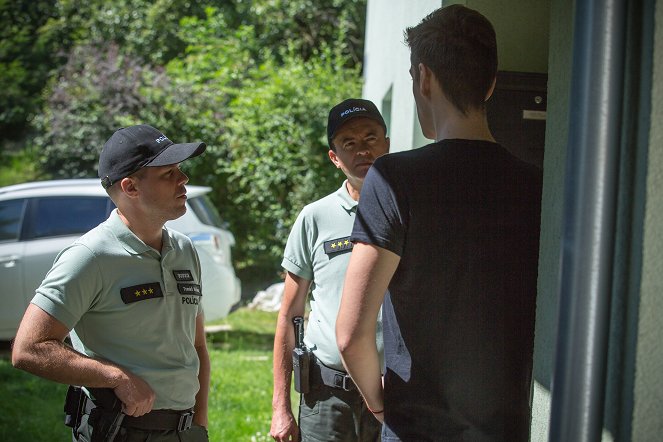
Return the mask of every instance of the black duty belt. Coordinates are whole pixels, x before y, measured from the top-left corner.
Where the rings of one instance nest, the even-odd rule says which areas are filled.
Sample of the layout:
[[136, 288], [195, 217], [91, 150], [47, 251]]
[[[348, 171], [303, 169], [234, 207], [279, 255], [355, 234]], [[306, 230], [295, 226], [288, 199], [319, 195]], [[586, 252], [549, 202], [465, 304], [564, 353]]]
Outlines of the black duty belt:
[[316, 358], [313, 357], [314, 362], [310, 367], [310, 379], [311, 385], [318, 385], [322, 384], [329, 387], [350, 391], [356, 390], [356, 386], [348, 373], [338, 370], [326, 366]]
[[[193, 419], [194, 413], [193, 409], [179, 411], [175, 410], [153, 410], [148, 413], [138, 417], [130, 416], [125, 416], [122, 421], [121, 427], [131, 428], [149, 431], [163, 431], [174, 430], [180, 432], [190, 429], [193, 423]], [[95, 408], [94, 404], [89, 398], [86, 402], [85, 413], [88, 414]]]
[[133, 428], [152, 431], [175, 430], [179, 432], [188, 430], [192, 425], [194, 413], [192, 409], [182, 411], [168, 410], [154, 410], [140, 417], [126, 416], [122, 423], [123, 427]]

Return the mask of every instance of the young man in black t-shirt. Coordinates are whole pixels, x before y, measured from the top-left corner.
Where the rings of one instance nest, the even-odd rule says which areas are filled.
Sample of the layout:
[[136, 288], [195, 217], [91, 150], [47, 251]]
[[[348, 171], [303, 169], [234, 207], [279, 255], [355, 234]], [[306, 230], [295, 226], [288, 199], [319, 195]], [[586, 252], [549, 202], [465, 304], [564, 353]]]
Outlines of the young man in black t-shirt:
[[[495, 33], [490, 22], [477, 12], [458, 4], [434, 11], [417, 26], [406, 30], [410, 48], [413, 91], [423, 134], [437, 141], [420, 149], [388, 155], [377, 160], [366, 178], [351, 240], [356, 242], [346, 276], [343, 297], [337, 323], [337, 341], [345, 365], [375, 416], [384, 422], [382, 441], [527, 441], [530, 415], [529, 398], [532, 362], [542, 178], [539, 170], [520, 161], [495, 142], [488, 127], [484, 103], [492, 95], [497, 69]], [[386, 368], [383, 385], [374, 341], [376, 316], [383, 302], [383, 325]]]

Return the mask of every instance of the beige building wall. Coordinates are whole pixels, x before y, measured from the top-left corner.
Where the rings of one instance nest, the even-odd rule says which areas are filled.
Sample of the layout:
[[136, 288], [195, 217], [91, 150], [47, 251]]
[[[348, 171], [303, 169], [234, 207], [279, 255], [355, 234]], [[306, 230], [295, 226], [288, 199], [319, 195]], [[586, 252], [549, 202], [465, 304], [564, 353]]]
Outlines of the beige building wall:
[[495, 29], [498, 47], [499, 70], [506, 71], [548, 73], [548, 48], [550, 15], [549, 15], [551, 0], [534, 0], [522, 1], [500, 0], [466, 0], [464, 1], [448, 1], [444, 4], [462, 4], [480, 12], [490, 20]]
[[395, 152], [420, 147], [429, 142], [424, 139], [416, 116], [416, 110], [411, 88], [409, 50], [404, 42], [404, 31], [406, 27], [413, 26], [420, 22], [422, 18], [442, 5], [442, 0], [393, 1], [389, 0], [369, 0], [367, 8], [366, 37], [365, 41], [363, 97], [374, 102], [384, 115], [388, 128], [388, 134], [391, 139], [391, 152]]
[[663, 346], [663, 262], [663, 175], [663, 0], [657, 0], [656, 5], [652, 87], [651, 102], [651, 124], [649, 141], [646, 201], [645, 210], [642, 271], [636, 357], [636, 365], [633, 422], [632, 427], [633, 441], [650, 441], [663, 439]]
[[569, 112], [569, 90], [571, 79], [573, 32], [573, 0], [558, 0], [551, 3], [550, 18], [548, 93], [544, 169], [538, 287], [534, 359], [534, 374], [531, 440], [538, 442], [548, 441], [550, 413], [550, 393], [557, 325], [560, 262], [566, 149], [569, 132], [568, 124]]

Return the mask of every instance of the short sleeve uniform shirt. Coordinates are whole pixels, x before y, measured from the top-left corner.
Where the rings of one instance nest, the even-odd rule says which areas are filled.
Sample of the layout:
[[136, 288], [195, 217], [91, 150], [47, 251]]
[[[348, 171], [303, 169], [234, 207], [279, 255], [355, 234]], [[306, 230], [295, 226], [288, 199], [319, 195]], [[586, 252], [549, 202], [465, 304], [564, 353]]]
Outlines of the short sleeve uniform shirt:
[[186, 409], [195, 405], [195, 396], [199, 389], [198, 377], [199, 361], [194, 347], [196, 318], [202, 311], [199, 260], [191, 242], [185, 235], [163, 228], [163, 247], [160, 253], [148, 246], [131, 232], [114, 210], [107, 220], [80, 238], [60, 253], [32, 301], [36, 305], [73, 330], [71, 336], [74, 348], [85, 355], [103, 358], [123, 366], [146, 381], [156, 393], [155, 409]]
[[[282, 265], [284, 269], [302, 278], [312, 281], [310, 305], [311, 309], [305, 336], [305, 343], [323, 364], [339, 370], [344, 370], [336, 342], [335, 325], [341, 298], [345, 276], [352, 248], [352, 244], [349, 239], [356, 214], [357, 202], [351, 198], [347, 190], [345, 181], [337, 191], [305, 207], [298, 216], [291, 230], [285, 249]], [[379, 352], [382, 353], [381, 318], [378, 322], [378, 334], [376, 338]]]

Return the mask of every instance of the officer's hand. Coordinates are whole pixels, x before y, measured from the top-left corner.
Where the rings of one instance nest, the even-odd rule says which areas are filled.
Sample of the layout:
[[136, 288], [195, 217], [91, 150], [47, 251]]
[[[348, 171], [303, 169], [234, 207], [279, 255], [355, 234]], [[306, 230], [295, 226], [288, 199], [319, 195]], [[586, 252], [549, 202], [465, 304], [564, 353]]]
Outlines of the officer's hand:
[[270, 431], [270, 435], [275, 441], [280, 442], [299, 441], [299, 429], [293, 414], [290, 410], [284, 410], [273, 414]]
[[141, 416], [151, 411], [156, 397], [155, 393], [152, 389], [143, 379], [128, 372], [124, 372], [125, 375], [118, 385], [114, 387], [114, 391], [119, 400], [123, 403], [122, 412], [127, 415], [136, 417]]

